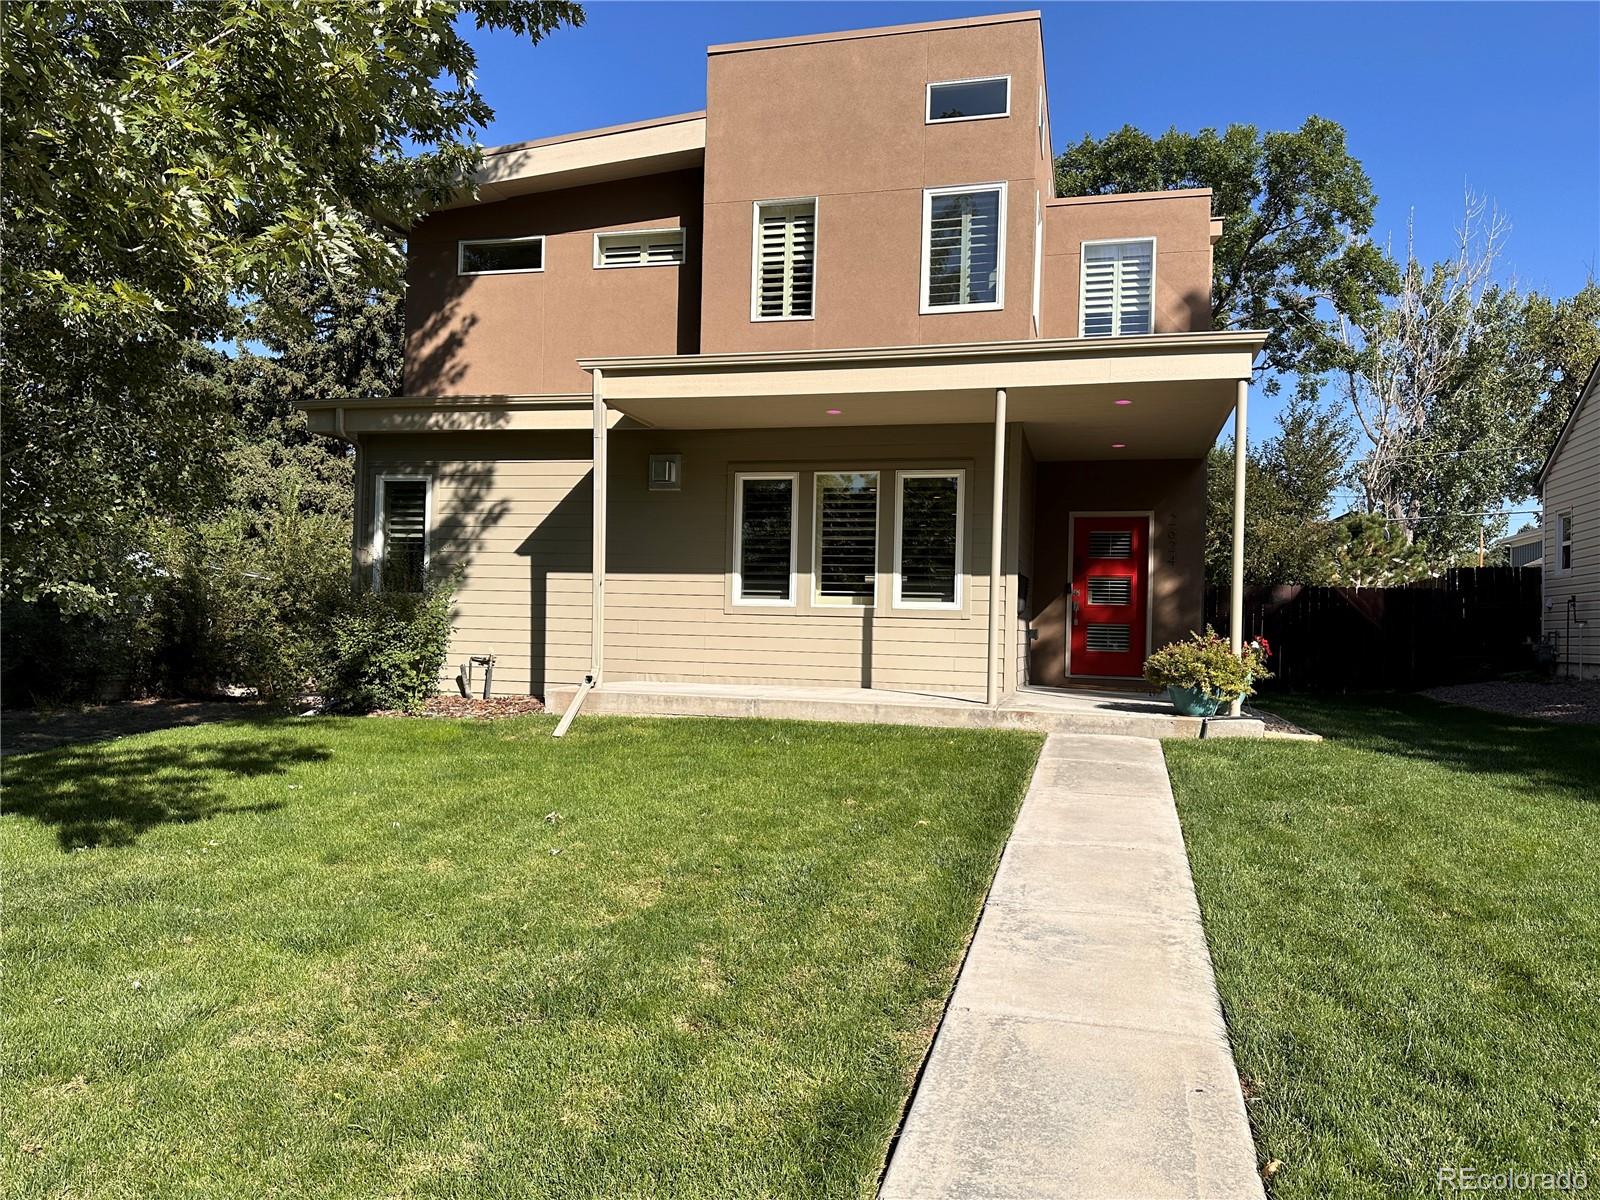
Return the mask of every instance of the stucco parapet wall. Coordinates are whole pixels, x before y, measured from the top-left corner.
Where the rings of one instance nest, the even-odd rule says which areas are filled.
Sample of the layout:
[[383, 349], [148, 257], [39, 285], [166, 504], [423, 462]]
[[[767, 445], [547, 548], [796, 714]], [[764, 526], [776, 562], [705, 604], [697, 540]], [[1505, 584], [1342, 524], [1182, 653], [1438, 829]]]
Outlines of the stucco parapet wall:
[[531, 193], [679, 170], [703, 164], [706, 140], [706, 113], [700, 111], [490, 148], [484, 152], [483, 162], [474, 177], [476, 197], [465, 192], [441, 208], [456, 208]]
[[[592, 430], [593, 400], [589, 394], [527, 397], [509, 396], [442, 397], [422, 396], [306, 401], [295, 406], [306, 412], [312, 432], [348, 439], [366, 433]], [[610, 426], [626, 425], [627, 417], [614, 410], [608, 417]]]
[[1050, 198], [1044, 202], [1050, 207], [1080, 205], [1208, 198], [1213, 195], [1213, 188], [1203, 187], [1199, 188], [1171, 189], [1132, 193], [1108, 193]]
[[763, 50], [820, 43], [856, 40], [1032, 21], [1040, 21], [1042, 14], [1038, 9], [937, 21], [842, 31], [713, 45], [707, 48], [708, 56]]

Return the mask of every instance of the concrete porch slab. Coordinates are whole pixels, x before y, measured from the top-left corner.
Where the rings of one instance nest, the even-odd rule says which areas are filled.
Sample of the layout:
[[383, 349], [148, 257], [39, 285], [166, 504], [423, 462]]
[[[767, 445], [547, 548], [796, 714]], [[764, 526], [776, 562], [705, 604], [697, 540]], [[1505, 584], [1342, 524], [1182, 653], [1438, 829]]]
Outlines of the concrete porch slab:
[[[711, 684], [622, 680], [606, 682], [589, 693], [582, 711], [589, 714], [787, 719], [938, 727], [1019, 729], [1051, 733], [1132, 737], [1146, 740], [1204, 737], [1206, 719], [1177, 716], [1163, 698], [1126, 692], [1057, 691], [1032, 687], [1021, 689], [993, 708], [974, 697], [860, 688], [809, 687], [772, 684]], [[569, 686], [547, 688], [545, 703], [552, 711], [564, 711], [577, 689]], [[1239, 725], [1234, 734], [1248, 736], [1247, 722]]]

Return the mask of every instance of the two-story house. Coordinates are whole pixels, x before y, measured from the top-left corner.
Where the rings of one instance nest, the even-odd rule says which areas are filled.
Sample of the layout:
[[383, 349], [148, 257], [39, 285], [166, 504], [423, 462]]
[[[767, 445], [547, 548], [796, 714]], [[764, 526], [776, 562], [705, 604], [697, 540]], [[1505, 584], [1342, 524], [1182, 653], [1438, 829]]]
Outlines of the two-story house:
[[1211, 330], [1212, 246], [1220, 231], [1206, 190], [1066, 197], [1055, 194], [1040, 14], [1029, 12], [710, 47], [705, 111], [489, 150], [474, 193], [422, 220], [410, 237], [405, 395], [308, 407], [315, 428], [354, 441], [359, 471], [357, 566], [383, 588], [413, 588], [442, 567], [460, 571], [452, 663], [493, 652], [497, 691], [547, 696], [592, 680], [868, 688], [998, 701], [1021, 686], [1139, 675], [1148, 650], [1202, 624], [1206, 454], [1230, 414], [1242, 416], [1260, 333]]

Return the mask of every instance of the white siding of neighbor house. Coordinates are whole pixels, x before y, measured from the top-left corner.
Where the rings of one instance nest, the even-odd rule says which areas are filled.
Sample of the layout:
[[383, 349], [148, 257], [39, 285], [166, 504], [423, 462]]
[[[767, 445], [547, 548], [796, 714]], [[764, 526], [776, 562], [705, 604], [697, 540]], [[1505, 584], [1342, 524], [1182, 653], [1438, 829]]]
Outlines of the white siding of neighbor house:
[[[1589, 620], [1583, 640], [1583, 660], [1589, 667], [1600, 665], [1600, 400], [1590, 394], [1567, 431], [1566, 438], [1546, 477], [1543, 495], [1544, 558], [1543, 571], [1544, 631], [1562, 636], [1561, 661], [1567, 662], [1568, 607], [1570, 598], [1577, 597], [1577, 616]], [[1572, 569], [1564, 574], [1559, 569], [1559, 514], [1571, 512], [1574, 524]]]

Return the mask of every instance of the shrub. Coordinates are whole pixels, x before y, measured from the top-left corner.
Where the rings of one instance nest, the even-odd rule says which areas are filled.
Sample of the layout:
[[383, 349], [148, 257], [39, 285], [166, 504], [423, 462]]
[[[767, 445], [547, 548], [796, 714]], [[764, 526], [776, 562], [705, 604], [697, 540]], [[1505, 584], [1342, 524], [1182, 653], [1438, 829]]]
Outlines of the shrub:
[[1203, 634], [1194, 633], [1186, 640], [1170, 643], [1151, 655], [1145, 663], [1145, 677], [1152, 685], [1162, 688], [1176, 687], [1196, 690], [1215, 700], [1229, 700], [1254, 694], [1253, 682], [1271, 677], [1265, 666], [1267, 653], [1264, 644], [1254, 642], [1246, 646], [1240, 655], [1234, 654], [1228, 641], [1218, 635], [1208, 626]]
[[350, 590], [349, 526], [337, 517], [301, 511], [297, 489], [291, 483], [257, 513], [233, 508], [197, 525], [171, 529], [158, 541], [163, 580], [154, 617], [155, 682], [163, 691], [213, 693], [225, 684], [251, 688], [263, 699], [291, 705], [300, 699], [323, 671], [328, 655], [327, 628]]
[[322, 690], [329, 706], [345, 711], [364, 712], [385, 709], [417, 711], [434, 692], [448, 651], [454, 586], [440, 583], [421, 593], [376, 592], [362, 588], [351, 594], [330, 621], [331, 648]]

